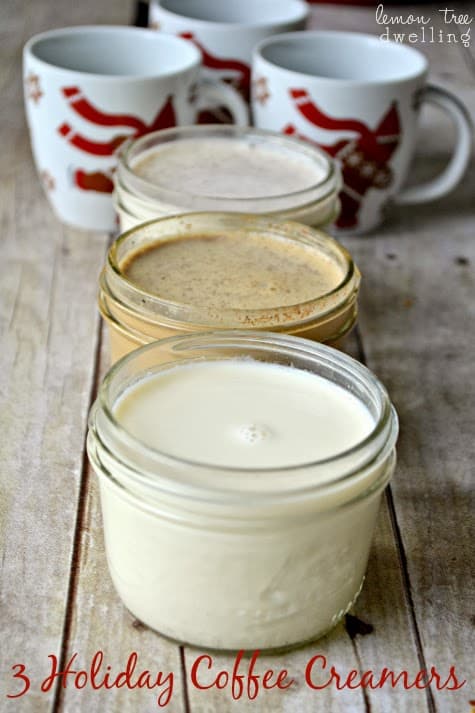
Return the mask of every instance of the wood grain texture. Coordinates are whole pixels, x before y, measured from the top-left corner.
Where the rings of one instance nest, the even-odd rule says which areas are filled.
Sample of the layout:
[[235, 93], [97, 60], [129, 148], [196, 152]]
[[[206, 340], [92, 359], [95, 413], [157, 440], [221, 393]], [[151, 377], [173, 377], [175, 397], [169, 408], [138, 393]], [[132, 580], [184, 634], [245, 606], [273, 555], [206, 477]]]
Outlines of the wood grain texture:
[[[156, 676], [159, 671], [173, 674], [170, 703], [164, 709], [170, 713], [180, 713], [185, 710], [183, 693], [184, 689], [180, 647], [153, 632], [140, 623], [125, 609], [113, 587], [108, 570], [104, 548], [98, 481], [92, 469], [87, 467], [83, 489], [78, 543], [72, 575], [70, 602], [64, 647], [64, 660], [68, 661], [76, 652], [83, 666], [88, 667], [97, 651], [104, 652], [103, 672], [108, 664], [116, 675], [125, 669], [129, 656], [134, 652], [138, 653], [137, 673], [148, 670]], [[56, 710], [70, 713], [81, 713], [87, 708], [88, 713], [100, 713], [107, 711], [125, 713], [160, 710], [156, 702], [158, 695], [167, 693], [168, 683], [151, 691], [145, 688], [132, 690], [126, 688], [94, 691], [77, 690], [70, 686], [66, 691], [58, 690]], [[111, 364], [107, 335], [102, 341], [101, 357], [97, 375], [97, 382], [102, 379]]]
[[[378, 672], [385, 667], [415, 676], [419, 668], [434, 666], [445, 677], [453, 664], [459, 676], [473, 681], [473, 473], [475, 428], [473, 370], [475, 313], [474, 168], [458, 191], [432, 205], [388, 210], [387, 223], [371, 236], [345, 239], [363, 273], [359, 331], [347, 344], [347, 351], [367, 362], [387, 385], [401, 417], [398, 469], [380, 513], [366, 583], [353, 613], [374, 631], [351, 638], [343, 624], [317, 643], [287, 654], [261, 657], [257, 670], [287, 668], [297, 681], [289, 691], [262, 693], [256, 701], [232, 701], [228, 691], [197, 691], [189, 682], [190, 670], [200, 651], [171, 643], [134, 622], [113, 591], [105, 560], [97, 482], [83, 457], [87, 410], [96, 387], [108, 364], [107, 339], [98, 340], [96, 281], [107, 244], [106, 236], [79, 233], [61, 226], [51, 214], [34, 173], [24, 124], [20, 79], [21, 45], [31, 34], [55, 26], [94, 22], [127, 23], [134, 14], [131, 1], [31, 2], [0, 3], [0, 125], [6, 137], [0, 155], [0, 223], [1, 227], [0, 296], [0, 433], [1, 492], [0, 499], [0, 643], [0, 679], [14, 693], [8, 671], [13, 663], [26, 662], [35, 689], [18, 701], [7, 701], [0, 690], [2, 712], [128, 713], [157, 711], [156, 692], [68, 690], [39, 694], [38, 683], [49, 671], [48, 653], [66, 661], [77, 651], [78, 665], [87, 667], [95, 652], [102, 649], [113, 671], [120, 671], [132, 651], [139, 653], [140, 668], [173, 672], [175, 681], [170, 713], [314, 713], [469, 713], [475, 693], [467, 684], [461, 691], [335, 690], [311, 691], [304, 683], [304, 666], [318, 652], [343, 675], [353, 668]], [[458, 94], [475, 114], [475, 74], [472, 51], [440, 43], [420, 48], [430, 56], [432, 79]], [[453, 141], [448, 121], [439, 112], [424, 110], [411, 182], [432, 176], [445, 164]], [[377, 32], [373, 9], [317, 5], [313, 10], [313, 27]], [[232, 668], [234, 656], [215, 656], [214, 670]]]
[[[473, 665], [468, 653], [473, 642], [473, 521], [473, 436], [475, 421], [473, 411], [474, 293], [473, 173], [447, 207], [442, 200], [437, 207], [421, 209], [407, 221], [405, 231], [393, 215], [394, 239], [386, 238], [384, 247], [376, 251], [370, 240], [354, 239], [352, 249], [364, 268], [365, 280], [360, 323], [369, 364], [388, 386], [401, 418], [401, 435], [398, 448], [399, 466], [393, 484], [394, 504], [408, 571], [410, 591], [426, 663], [446, 673], [454, 663], [461, 677], [473, 682]], [[436, 709], [443, 713], [462, 710], [471, 695], [468, 686], [459, 693], [434, 693]]]
[[[399, 464], [392, 487], [395, 527], [400, 538], [400, 554], [407, 577], [407, 593], [415, 622], [424, 665], [436, 667], [444, 680], [454, 664], [459, 679], [467, 679], [467, 685], [458, 692], [432, 690], [431, 706], [442, 713], [465, 711], [473, 694], [474, 667], [469, 653], [473, 637], [473, 558], [474, 552], [473, 503], [473, 436], [475, 421], [473, 406], [474, 300], [475, 174], [473, 163], [460, 188], [435, 203], [404, 210], [393, 208], [388, 213], [386, 226], [371, 236], [346, 240], [364, 275], [359, 325], [368, 364], [384, 380], [393, 398], [401, 418], [401, 435], [398, 447]], [[423, 113], [417, 159], [413, 168], [412, 182], [437, 174], [446, 162], [453, 141], [444, 118], [437, 112]], [[439, 82], [462, 97], [473, 117], [475, 113], [475, 87], [461, 51], [432, 52], [432, 69]]]
[[[1, 576], [0, 666], [2, 685], [1, 710], [40, 713], [51, 710], [53, 692], [41, 693], [38, 686], [49, 670], [48, 654], [58, 655], [61, 647], [82, 464], [86, 416], [89, 405], [97, 336], [96, 281], [106, 244], [106, 236], [81, 233], [61, 226], [49, 209], [34, 170], [23, 112], [21, 72], [21, 48], [30, 35], [53, 26], [99, 21], [127, 21], [129, 7], [127, 2], [116, 2], [112, 6], [84, 1], [55, 3], [6, 2], [0, 4], [0, 17], [2, 61], [0, 65], [2, 148], [0, 155], [1, 290], [0, 413], [1, 510], [0, 514]], [[31, 691], [20, 701], [4, 699], [6, 694], [20, 691], [19, 682], [10, 679], [10, 666], [23, 662], [31, 679]]]

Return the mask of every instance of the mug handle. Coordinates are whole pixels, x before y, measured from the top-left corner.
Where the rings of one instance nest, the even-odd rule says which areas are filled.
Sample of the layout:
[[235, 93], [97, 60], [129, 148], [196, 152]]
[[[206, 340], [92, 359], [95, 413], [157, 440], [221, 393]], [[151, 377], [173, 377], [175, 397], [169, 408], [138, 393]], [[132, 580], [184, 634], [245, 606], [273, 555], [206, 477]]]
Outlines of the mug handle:
[[203, 77], [198, 80], [197, 93], [199, 95], [195, 104], [196, 112], [210, 108], [210, 106], [224, 106], [230, 111], [235, 125], [242, 126], [249, 126], [249, 109], [247, 104], [237, 90], [221, 81]]
[[421, 185], [406, 188], [393, 198], [395, 204], [402, 205], [407, 205], [432, 201], [450, 192], [461, 180], [469, 162], [471, 154], [472, 136], [473, 126], [467, 109], [457, 97], [439, 86], [428, 85], [422, 89], [418, 99], [420, 103], [427, 102], [440, 108], [449, 115], [456, 129], [456, 145], [450, 160], [443, 172], [433, 179]]

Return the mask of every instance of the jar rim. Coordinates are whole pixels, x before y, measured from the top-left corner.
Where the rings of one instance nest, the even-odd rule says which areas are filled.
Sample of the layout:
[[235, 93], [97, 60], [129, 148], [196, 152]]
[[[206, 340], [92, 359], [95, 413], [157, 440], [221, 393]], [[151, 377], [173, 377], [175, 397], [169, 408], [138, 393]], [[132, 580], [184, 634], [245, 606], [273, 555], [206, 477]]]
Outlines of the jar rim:
[[[218, 332], [205, 332], [169, 337], [143, 346], [126, 355], [116, 362], [106, 375], [101, 385], [89, 419], [89, 429], [104, 447], [103, 430], [116, 442], [125, 443], [132, 452], [146, 458], [149, 465], [164, 467], [167, 474], [170, 467], [178, 474], [183, 468], [194, 468], [194, 476], [199, 471], [211, 475], [239, 476], [238, 479], [229, 477], [230, 487], [220, 477], [211, 487], [207, 482], [204, 486], [197, 477], [181, 480], [147, 468], [136, 469], [128, 459], [119, 461], [131, 476], [137, 475], [149, 485], [185, 494], [205, 493], [227, 498], [235, 496], [241, 499], [244, 495], [267, 499], [301, 495], [310, 491], [319, 492], [347, 481], [394, 449], [398, 431], [398, 419], [385, 388], [373, 373], [361, 363], [331, 347], [302, 338], [268, 332], [233, 330], [225, 330]], [[355, 445], [330, 457], [279, 467], [236, 467], [219, 465], [181, 457], [150, 446], [131, 434], [114, 416], [113, 409], [118, 397], [113, 398], [114, 382], [121, 377], [131, 364], [157, 349], [175, 350], [186, 364], [187, 350], [206, 348], [234, 348], [240, 346], [250, 351], [269, 350], [278, 355], [313, 357], [335, 374], [344, 372], [355, 384], [359, 382], [376, 401], [377, 416], [371, 432]], [[289, 489], [278, 488], [280, 479], [287, 478], [292, 472], [297, 486]], [[331, 467], [335, 477], [315, 479], [315, 472]], [[135, 379], [130, 379], [119, 394], [151, 373], [143, 370]], [[270, 488], [253, 488], [255, 482], [267, 485], [266, 478], [271, 479]], [[97, 422], [99, 412], [105, 418], [99, 426]], [[239, 482], [240, 490], [232, 488], [232, 482]], [[244, 476], [251, 476], [248, 489]], [[178, 364], [180, 360], [175, 360], [172, 365]], [[109, 450], [109, 455], [118, 456]], [[353, 467], [345, 468], [346, 463]]]
[[[251, 214], [224, 212], [197, 212], [176, 216], [167, 216], [142, 223], [122, 233], [109, 248], [104, 275], [101, 279], [101, 288], [125, 308], [146, 317], [169, 317], [172, 322], [200, 324], [203, 328], [216, 329], [223, 324], [230, 329], [242, 328], [244, 322], [256, 325], [292, 327], [327, 316], [353, 298], [359, 287], [360, 273], [349, 252], [334, 238], [324, 232], [293, 221], [276, 222], [264, 217]], [[176, 235], [180, 227], [186, 231], [192, 222], [207, 221], [213, 224], [213, 228], [207, 227], [206, 231], [228, 229], [264, 233], [307, 246], [323, 252], [323, 248], [327, 248], [334, 262], [341, 261], [343, 275], [340, 281], [326, 293], [302, 302], [261, 308], [225, 308], [219, 310], [219, 319], [212, 319], [212, 308], [166, 299], [143, 289], [127, 277], [121, 268], [118, 252], [125, 243], [141, 232], [150, 230], [155, 226], [164, 230], [176, 223]], [[195, 224], [189, 231], [190, 238], [205, 229]], [[296, 311], [293, 319], [279, 320], [282, 313]], [[340, 294], [341, 300], [336, 299]]]
[[[150, 200], [165, 200], [182, 208], [198, 210], [206, 208], [199, 203], [208, 202], [206, 209], [217, 210], [226, 203], [226, 209], [247, 213], [252, 212], [270, 214], [305, 208], [328, 197], [332, 194], [336, 196], [341, 187], [341, 177], [337, 163], [322, 149], [292, 136], [253, 127], [243, 127], [232, 125], [209, 124], [205, 125], [173, 127], [149, 133], [137, 139], [130, 139], [124, 142], [119, 151], [118, 177], [126, 188], [142, 198]], [[272, 195], [239, 197], [187, 192], [147, 180], [135, 173], [133, 162], [160, 146], [177, 141], [194, 139], [218, 138], [227, 138], [239, 141], [247, 140], [267, 146], [280, 148], [312, 163], [324, 172], [321, 179], [302, 189]], [[291, 206], [282, 207], [276, 206], [271, 210], [261, 211], [258, 207], [270, 202], [289, 201], [296, 200]], [[184, 205], [184, 195], [188, 200], [189, 205]]]

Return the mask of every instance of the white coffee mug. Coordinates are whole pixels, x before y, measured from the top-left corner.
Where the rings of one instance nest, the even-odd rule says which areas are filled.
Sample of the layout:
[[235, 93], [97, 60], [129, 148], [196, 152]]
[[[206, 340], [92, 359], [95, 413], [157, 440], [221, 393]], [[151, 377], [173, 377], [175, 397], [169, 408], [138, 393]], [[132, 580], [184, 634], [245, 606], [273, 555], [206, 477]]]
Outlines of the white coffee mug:
[[[150, 4], [149, 21], [150, 27], [181, 36], [193, 42], [202, 52], [203, 65], [208, 76], [216, 77], [226, 81], [237, 88], [245, 99], [249, 101], [252, 52], [255, 46], [266, 37], [274, 34], [304, 29], [309, 12], [308, 4], [302, 0], [155, 0]], [[210, 110], [202, 114], [202, 122], [217, 122], [225, 118], [220, 111], [218, 106], [210, 106]]]
[[246, 125], [248, 121], [248, 108], [237, 91], [221, 82], [201, 76], [201, 55], [196, 47], [182, 39], [132, 27], [91, 26], [58, 29], [32, 37], [24, 47], [24, 82], [26, 111], [35, 163], [47, 195], [57, 215], [63, 222], [79, 228], [112, 232], [117, 223], [112, 201], [112, 173], [116, 165], [115, 151], [126, 138], [139, 136], [158, 129], [194, 123], [198, 112], [211, 101], [218, 101], [228, 107], [237, 124]]
[[[253, 61], [252, 90], [252, 107], [255, 124], [259, 128], [275, 130], [318, 144], [340, 163], [344, 184], [340, 197], [342, 208], [336, 227], [347, 232], [363, 233], [380, 224], [383, 208], [390, 199], [399, 204], [410, 204], [431, 201], [449, 192], [460, 182], [469, 161], [471, 152], [472, 128], [468, 113], [459, 100], [443, 89], [426, 84], [429, 63], [420, 52], [410, 47], [359, 33], [319, 31], [281, 35], [265, 40], [255, 50]], [[451, 159], [443, 172], [430, 182], [402, 190], [414, 152], [419, 111], [423, 102], [435, 104], [449, 114], [457, 130], [456, 144]]]

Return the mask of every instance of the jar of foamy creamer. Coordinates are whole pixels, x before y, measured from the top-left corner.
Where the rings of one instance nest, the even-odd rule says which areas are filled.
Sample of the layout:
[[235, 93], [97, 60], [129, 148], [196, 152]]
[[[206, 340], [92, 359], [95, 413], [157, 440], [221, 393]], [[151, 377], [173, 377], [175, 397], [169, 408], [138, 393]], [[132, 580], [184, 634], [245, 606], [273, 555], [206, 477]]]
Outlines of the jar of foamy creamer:
[[154, 132], [126, 143], [120, 153], [113, 198], [120, 222], [121, 230], [126, 230], [142, 222], [160, 217], [200, 211], [227, 211], [266, 215], [274, 218], [298, 221], [316, 227], [323, 227], [333, 222], [339, 211], [338, 193], [341, 187], [340, 173], [335, 162], [320, 149], [295, 139], [271, 132], [234, 126], [208, 125], [175, 128]]
[[121, 359], [105, 377], [89, 419], [88, 454], [99, 479], [107, 558], [112, 580], [126, 607], [145, 625], [180, 642], [216, 649], [272, 649], [288, 647], [317, 638], [333, 627], [351, 607], [362, 588], [379, 502], [394, 469], [398, 419], [383, 386], [367, 368], [337, 350], [303, 339], [270, 333], [232, 331], [175, 337], [144, 346]]
[[339, 243], [324, 232], [299, 223], [275, 221], [253, 215], [204, 212], [164, 218], [136, 226], [119, 237], [110, 248], [100, 280], [99, 305], [101, 313], [109, 327], [112, 361], [130, 351], [154, 340], [174, 335], [213, 329], [261, 329], [292, 334], [337, 345], [356, 322], [360, 274], [350, 255]]

